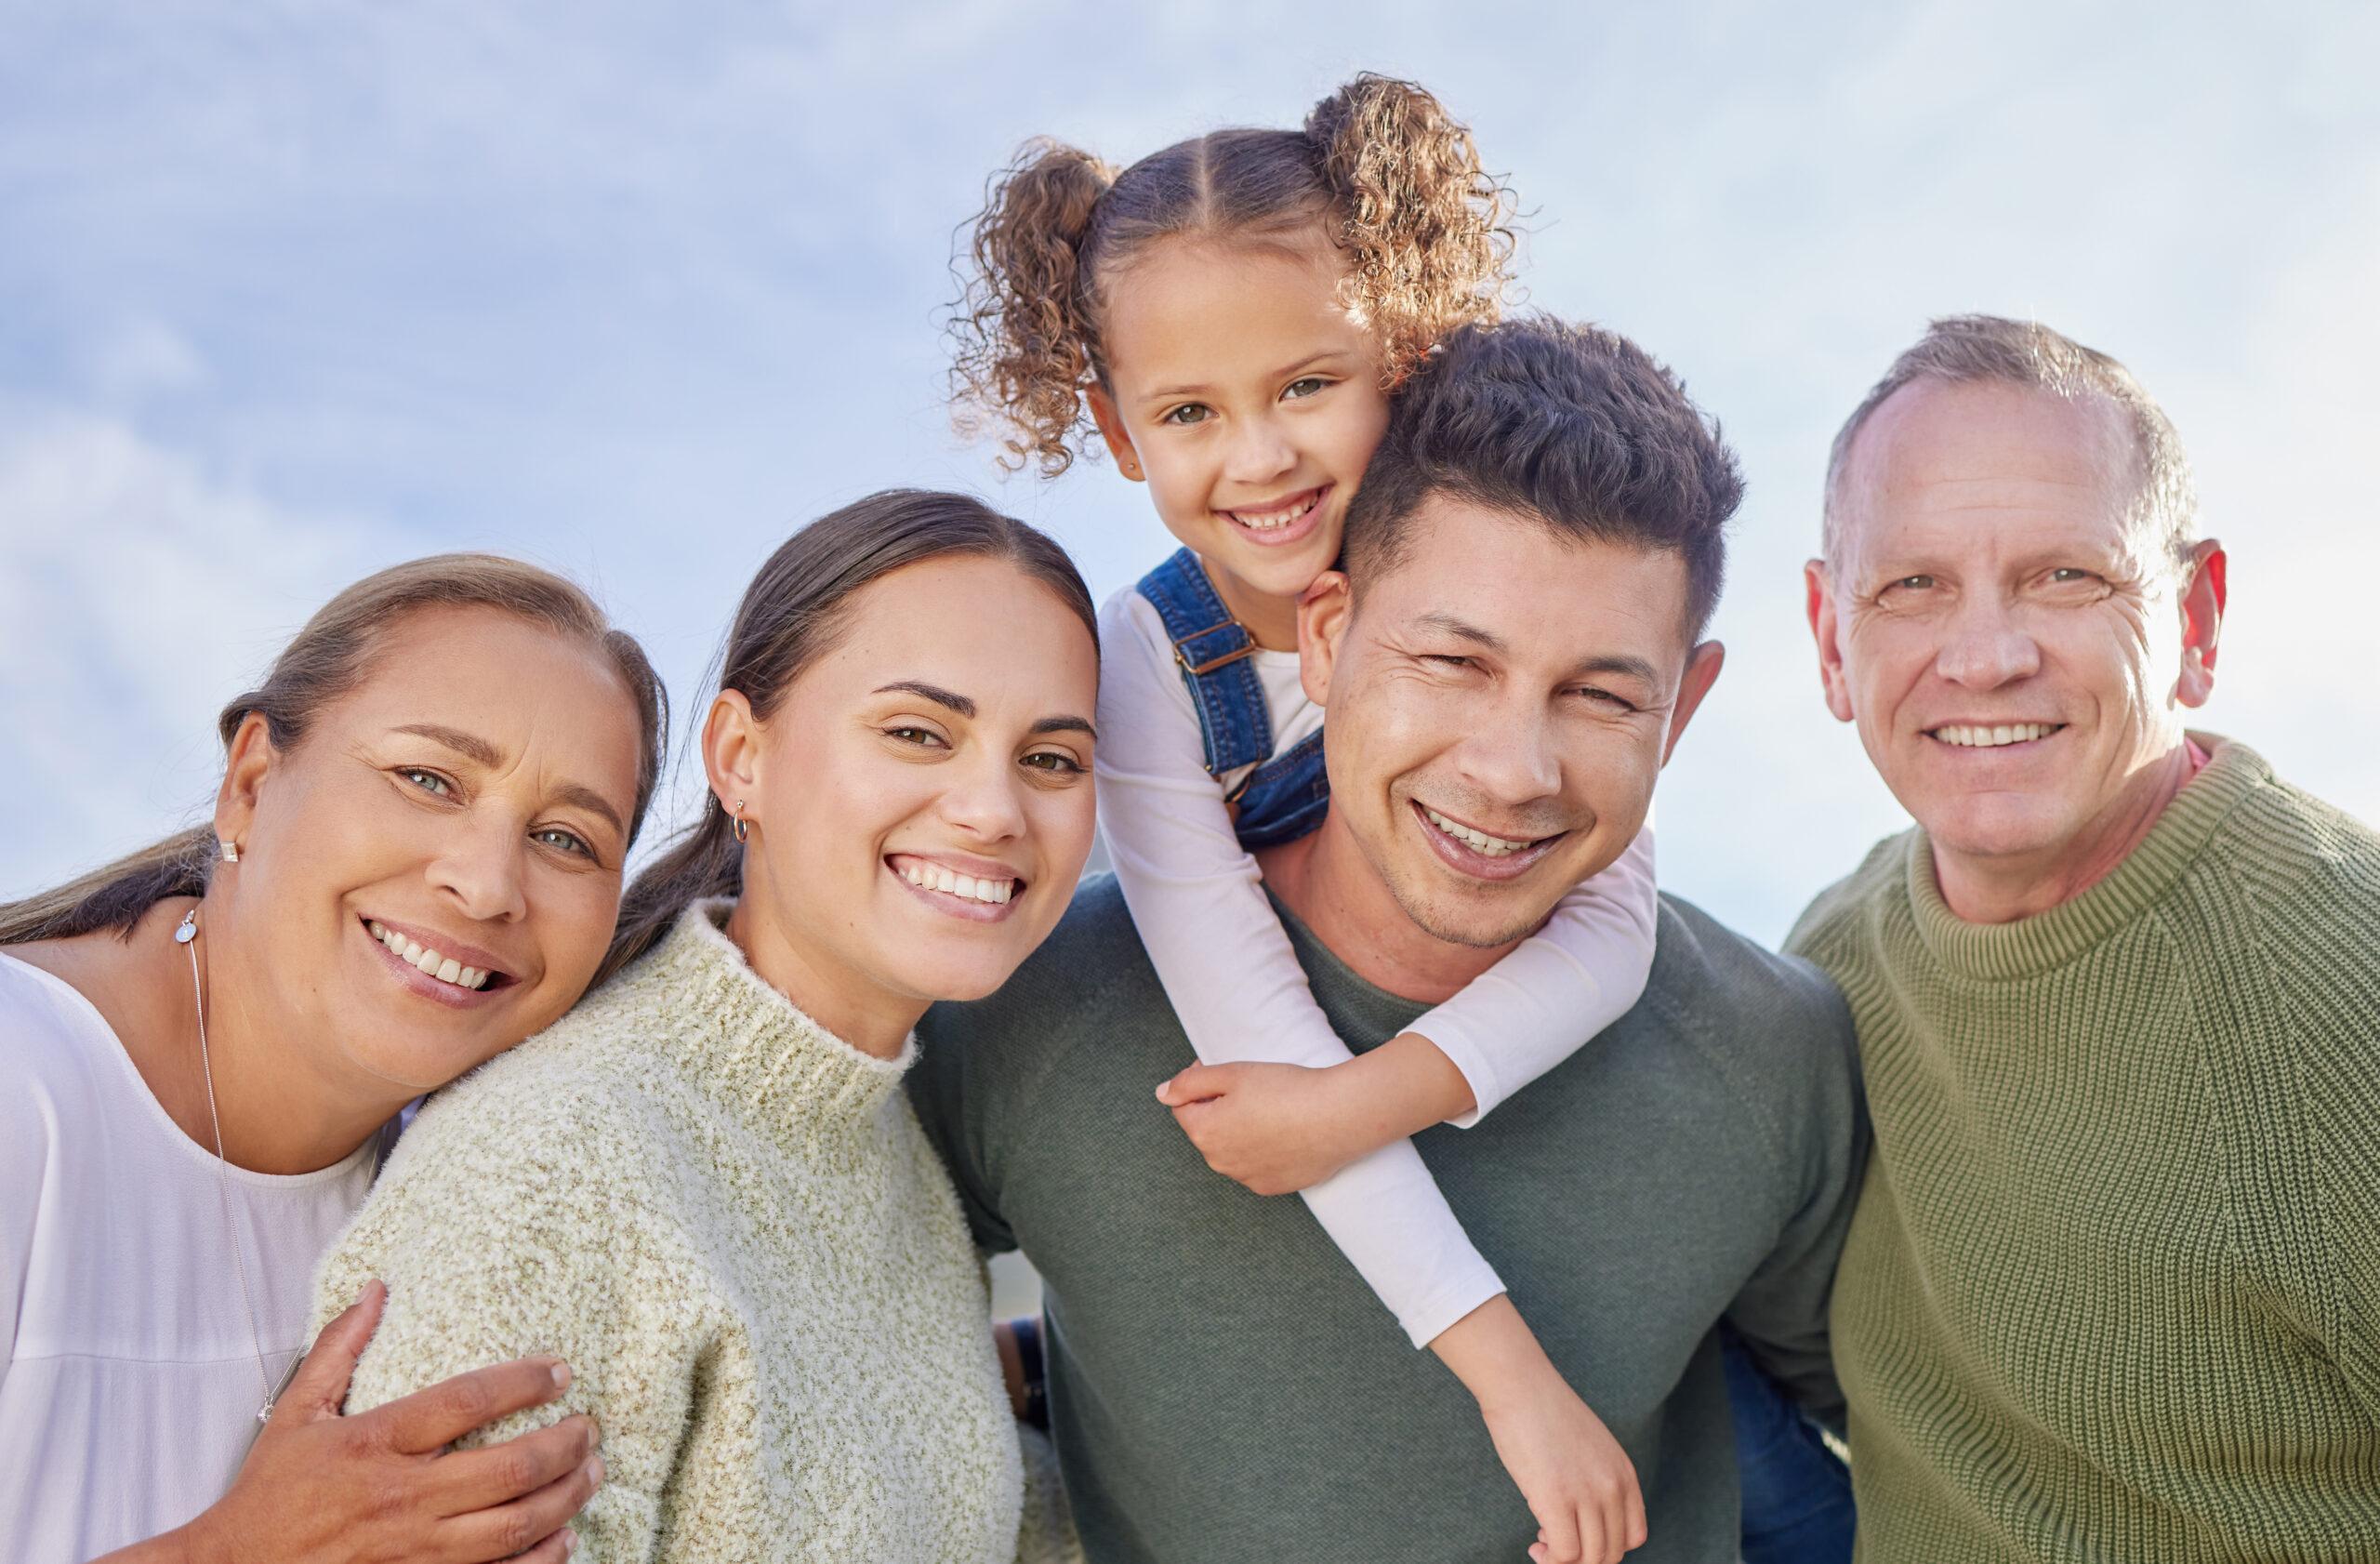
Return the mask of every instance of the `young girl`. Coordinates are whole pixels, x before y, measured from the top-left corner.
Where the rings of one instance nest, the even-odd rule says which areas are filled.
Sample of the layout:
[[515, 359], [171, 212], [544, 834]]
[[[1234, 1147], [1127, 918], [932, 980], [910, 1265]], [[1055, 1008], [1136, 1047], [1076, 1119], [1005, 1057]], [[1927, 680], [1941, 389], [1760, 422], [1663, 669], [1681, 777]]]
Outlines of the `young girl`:
[[[1478, 1398], [1500, 1453], [1543, 1529], [1533, 1557], [1614, 1557], [1644, 1538], [1642, 1501], [1626, 1454], [1556, 1372], [1453, 1215], [1407, 1136], [1440, 1120], [1468, 1126], [1625, 1013], [1645, 989], [1657, 909], [1649, 828], [1612, 867], [1568, 894], [1544, 929], [1407, 1033], [1356, 1059], [1329, 1027], [1262, 888], [1253, 852], [1315, 829], [1326, 810], [1322, 713], [1300, 689], [1294, 618], [1301, 594], [1337, 561], [1345, 510], [1386, 421], [1388, 393], [1450, 328], [1495, 315], [1511, 249], [1506, 191], [1482, 170], [1469, 135], [1421, 87], [1366, 74], [1317, 106], [1303, 131], [1225, 130], [1176, 145], [1117, 175], [1084, 152], [1038, 142], [1000, 181], [977, 226], [956, 387], [1010, 424], [1009, 450], [1055, 474], [1078, 450], [1085, 403], [1125, 476], [1149, 484], [1161, 519], [1184, 547], [1104, 609], [1098, 796], [1117, 878], [1167, 992], [1205, 1066], [1160, 1089], [1213, 1165], [1263, 1194], [1302, 1188], [1316, 1218], [1413, 1338], [1437, 1352]], [[1433, 826], [1490, 859], [1521, 850], [1460, 821]]]

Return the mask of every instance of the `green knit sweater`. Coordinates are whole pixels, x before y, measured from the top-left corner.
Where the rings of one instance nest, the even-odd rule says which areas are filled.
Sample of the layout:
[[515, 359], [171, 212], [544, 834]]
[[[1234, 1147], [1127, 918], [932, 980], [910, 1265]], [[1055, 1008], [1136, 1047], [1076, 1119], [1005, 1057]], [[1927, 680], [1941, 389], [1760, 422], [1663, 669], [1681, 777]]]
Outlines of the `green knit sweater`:
[[1839, 1273], [1831, 1313], [1838, 1369], [1847, 1392], [1863, 1560], [2380, 1560], [2380, 834], [2282, 782], [2245, 747], [2202, 736], [2215, 754], [2116, 873], [2056, 910], [2003, 926], [1966, 923], [1944, 906], [1922, 830], [1890, 840], [1809, 909], [1788, 944], [1835, 976], [1855, 1013], [1877, 1144]]

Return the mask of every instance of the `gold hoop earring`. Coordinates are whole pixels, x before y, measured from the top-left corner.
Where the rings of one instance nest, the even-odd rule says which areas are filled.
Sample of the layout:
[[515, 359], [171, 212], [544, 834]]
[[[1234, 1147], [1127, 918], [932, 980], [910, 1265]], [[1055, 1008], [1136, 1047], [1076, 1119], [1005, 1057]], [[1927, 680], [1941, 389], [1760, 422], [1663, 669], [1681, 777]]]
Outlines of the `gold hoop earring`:
[[219, 840], [220, 855], [223, 862], [235, 864], [241, 859], [236, 841], [227, 838]]
[[749, 823], [741, 813], [745, 805], [744, 801], [739, 798], [735, 802], [732, 815], [732, 824], [731, 828], [734, 838], [739, 843], [745, 842], [748, 837]]

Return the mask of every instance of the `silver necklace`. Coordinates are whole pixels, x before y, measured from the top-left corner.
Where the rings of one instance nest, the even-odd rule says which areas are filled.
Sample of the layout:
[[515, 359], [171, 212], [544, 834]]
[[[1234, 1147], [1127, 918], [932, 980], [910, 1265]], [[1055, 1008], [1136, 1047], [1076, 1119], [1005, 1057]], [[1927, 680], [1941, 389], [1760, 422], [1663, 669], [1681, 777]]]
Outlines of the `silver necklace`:
[[205, 1002], [194, 942], [198, 934], [197, 908], [190, 908], [173, 934], [176, 942], [188, 949], [193, 984], [203, 1076], [205, 1080], [218, 1164], [218, 1182], [226, 1231], [235, 1262], [244, 1303], [251, 1328], [251, 1338], [263, 1401], [256, 1415], [259, 1423], [269, 1422], [281, 1389], [295, 1373], [296, 1360], [277, 1385], [267, 1370], [260, 1328], [245, 1264], [244, 1246], [233, 1213], [206, 1034]]

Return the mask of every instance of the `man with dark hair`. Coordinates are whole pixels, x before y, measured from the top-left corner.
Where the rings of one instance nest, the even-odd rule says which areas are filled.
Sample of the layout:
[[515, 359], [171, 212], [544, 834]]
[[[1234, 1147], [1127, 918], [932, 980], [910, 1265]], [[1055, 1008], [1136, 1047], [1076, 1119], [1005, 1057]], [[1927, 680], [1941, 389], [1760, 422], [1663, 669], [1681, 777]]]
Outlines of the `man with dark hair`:
[[[1731, 457], [1669, 375], [1612, 335], [1528, 322], [1462, 333], [1400, 399], [1349, 525], [1349, 575], [1325, 577], [1302, 609], [1302, 678], [1329, 716], [1329, 813], [1313, 834], [1258, 855], [1264, 879], [1325, 1014], [1357, 1052], [1382, 1044], [1540, 925], [1567, 888], [1611, 862], [1640, 828], [1661, 765], [1720, 669], [1721, 648], [1699, 641], [1739, 487]], [[1461, 1386], [1406, 1337], [1298, 1201], [1263, 1199], [1210, 1171], [1151, 1092], [1193, 1058], [1112, 881], [1092, 881], [1048, 943], [995, 998], [930, 1014], [911, 1094], [986, 1249], [1024, 1248], [1044, 1277], [1054, 1430], [1081, 1535], [1093, 1560], [1512, 1560], [1537, 1530]], [[1622, 1442], [1641, 1478], [1650, 1535], [1635, 1560], [1728, 1560], [1738, 1548], [1737, 1457], [1717, 1336], [1724, 1320], [1808, 1406], [1840, 1412], [1825, 1337], [1825, 1305], [1865, 1148], [1846, 1013], [1825, 979], [1666, 897], [1647, 990], [1628, 1015], [1473, 1129], [1430, 1128], [1414, 1144], [1558, 1368]], [[1460, 847], [1436, 816], [1526, 845], [1496, 858]]]

